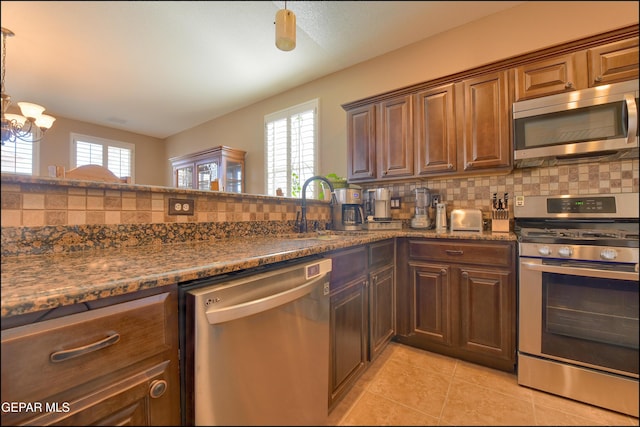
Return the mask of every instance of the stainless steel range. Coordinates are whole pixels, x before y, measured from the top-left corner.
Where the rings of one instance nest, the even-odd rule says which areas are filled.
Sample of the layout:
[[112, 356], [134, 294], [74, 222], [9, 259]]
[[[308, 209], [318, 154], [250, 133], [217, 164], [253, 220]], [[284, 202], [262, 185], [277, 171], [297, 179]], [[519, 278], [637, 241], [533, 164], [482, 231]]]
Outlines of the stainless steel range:
[[638, 417], [639, 385], [639, 352], [638, 193], [579, 196], [554, 196], [516, 197], [514, 209], [515, 228], [519, 241], [519, 305], [518, 382], [522, 385]]

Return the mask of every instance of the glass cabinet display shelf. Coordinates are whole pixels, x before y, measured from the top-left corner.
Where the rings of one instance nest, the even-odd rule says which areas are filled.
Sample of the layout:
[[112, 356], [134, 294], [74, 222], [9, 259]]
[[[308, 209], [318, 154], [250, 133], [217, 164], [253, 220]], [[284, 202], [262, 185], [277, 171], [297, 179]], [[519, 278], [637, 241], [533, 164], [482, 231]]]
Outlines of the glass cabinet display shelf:
[[173, 186], [180, 188], [189, 188], [201, 190], [215, 190], [239, 193], [244, 192], [244, 160], [246, 152], [225, 146], [219, 146], [214, 148], [178, 157], [174, 157], [170, 159], [173, 169]]

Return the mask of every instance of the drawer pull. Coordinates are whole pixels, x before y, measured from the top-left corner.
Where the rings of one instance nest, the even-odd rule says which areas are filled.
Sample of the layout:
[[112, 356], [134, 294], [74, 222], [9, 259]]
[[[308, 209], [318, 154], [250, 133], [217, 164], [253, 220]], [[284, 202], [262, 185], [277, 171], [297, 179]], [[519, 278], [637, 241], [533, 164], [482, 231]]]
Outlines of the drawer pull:
[[101, 349], [115, 344], [119, 341], [120, 337], [119, 333], [115, 333], [97, 342], [72, 349], [55, 352], [50, 355], [51, 362], [56, 363], [62, 362], [66, 360], [78, 357]]
[[445, 250], [445, 252], [449, 255], [455, 255], [457, 256], [462, 255], [465, 253], [461, 250]]

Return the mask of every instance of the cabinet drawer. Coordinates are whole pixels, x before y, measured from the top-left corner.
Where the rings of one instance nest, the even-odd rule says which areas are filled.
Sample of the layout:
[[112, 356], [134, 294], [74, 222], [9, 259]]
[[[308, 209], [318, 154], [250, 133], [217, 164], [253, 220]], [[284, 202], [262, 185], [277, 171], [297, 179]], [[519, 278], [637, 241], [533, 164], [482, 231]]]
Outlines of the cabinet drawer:
[[371, 268], [389, 264], [393, 264], [395, 259], [395, 240], [393, 239], [372, 243], [368, 246], [369, 250], [369, 267]]
[[367, 248], [364, 244], [356, 247], [334, 252], [329, 255], [332, 260], [331, 285], [332, 291], [335, 284], [350, 280], [358, 276], [365, 274], [367, 270]]
[[167, 331], [170, 314], [169, 293], [165, 293], [55, 319], [9, 329], [2, 331], [2, 353], [1, 376], [3, 401], [42, 401], [48, 397], [127, 367], [171, 348], [171, 336]]
[[497, 266], [512, 267], [513, 245], [511, 244], [472, 243], [440, 242], [427, 240], [423, 241], [409, 241], [409, 257], [412, 259], [424, 259], [454, 263], [487, 264], [493, 266]]

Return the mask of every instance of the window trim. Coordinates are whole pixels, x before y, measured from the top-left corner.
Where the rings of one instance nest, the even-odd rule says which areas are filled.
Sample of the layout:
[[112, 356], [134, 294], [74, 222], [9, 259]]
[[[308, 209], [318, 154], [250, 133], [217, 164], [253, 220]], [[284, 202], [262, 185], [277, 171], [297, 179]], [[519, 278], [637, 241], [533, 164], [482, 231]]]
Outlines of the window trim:
[[[96, 144], [100, 144], [104, 149], [110, 146], [130, 150], [131, 154], [131, 170], [130, 183], [135, 183], [135, 144], [122, 141], [114, 140], [77, 133], [70, 133], [70, 162], [71, 168], [77, 167], [77, 157], [76, 159], [77, 150], [76, 143], [78, 141]], [[108, 156], [104, 156], [104, 161], [108, 162]]]
[[[278, 119], [287, 119], [288, 125], [292, 115], [309, 110], [314, 110], [314, 140], [313, 144], [314, 154], [313, 166], [314, 174], [317, 174], [320, 166], [320, 146], [319, 142], [320, 132], [320, 102], [319, 98], [314, 98], [310, 100], [269, 114], [264, 115], [263, 128], [264, 172], [263, 176], [264, 180], [263, 194], [269, 195], [268, 180], [269, 168], [267, 155], [268, 151], [267, 124]], [[286, 131], [289, 136], [290, 126]], [[304, 182], [299, 182], [301, 187]]]

